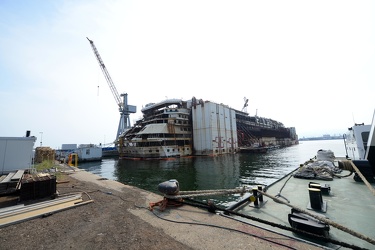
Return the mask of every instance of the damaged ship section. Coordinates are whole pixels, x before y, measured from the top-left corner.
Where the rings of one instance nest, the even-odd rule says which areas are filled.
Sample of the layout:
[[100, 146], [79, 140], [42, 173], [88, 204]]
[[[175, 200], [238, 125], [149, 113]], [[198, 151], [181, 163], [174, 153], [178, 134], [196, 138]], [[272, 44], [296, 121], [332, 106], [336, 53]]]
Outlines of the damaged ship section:
[[142, 109], [143, 119], [137, 121], [134, 126], [119, 136], [118, 147], [120, 157], [135, 158], [162, 158], [188, 156], [192, 154], [192, 140], [191, 117], [189, 103], [178, 99], [170, 99], [157, 103], [152, 103], [148, 104]]
[[142, 159], [153, 158], [161, 158], [182, 157], [196, 155], [207, 156], [211, 156], [237, 153], [252, 148], [279, 146], [289, 146], [298, 143], [298, 137], [294, 128], [285, 128], [282, 123], [269, 119], [256, 116], [250, 116], [245, 112], [239, 111], [231, 108], [225, 105], [199, 99], [199, 100], [194, 97], [190, 100], [186, 101], [179, 99], [169, 99], [156, 103], [147, 104], [142, 110], [143, 118], [139, 120], [129, 129], [120, 135], [116, 143], [121, 158], [138, 158]]
[[260, 117], [256, 116], [249, 116], [247, 112], [236, 111], [236, 122], [238, 130], [238, 136], [239, 144], [242, 150], [259, 147], [264, 148], [283, 147], [298, 144], [298, 137], [295, 127], [287, 128], [280, 122], [267, 118]]

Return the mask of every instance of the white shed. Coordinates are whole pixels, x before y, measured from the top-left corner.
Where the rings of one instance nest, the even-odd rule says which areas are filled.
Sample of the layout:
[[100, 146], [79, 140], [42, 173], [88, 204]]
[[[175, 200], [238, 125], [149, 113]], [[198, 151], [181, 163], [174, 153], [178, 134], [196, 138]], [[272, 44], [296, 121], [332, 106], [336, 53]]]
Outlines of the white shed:
[[22, 170], [31, 168], [32, 165], [33, 151], [34, 144], [37, 138], [33, 136], [31, 137], [0, 137], [0, 170], [1, 174], [8, 173], [17, 170]]

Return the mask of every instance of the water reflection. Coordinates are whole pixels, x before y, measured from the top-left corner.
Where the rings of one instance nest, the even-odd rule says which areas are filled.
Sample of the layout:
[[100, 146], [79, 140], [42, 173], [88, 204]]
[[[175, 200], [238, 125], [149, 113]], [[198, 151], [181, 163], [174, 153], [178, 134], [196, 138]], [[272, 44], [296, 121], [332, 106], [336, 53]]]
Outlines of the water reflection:
[[181, 189], [192, 188], [187, 186], [195, 183], [196, 175], [192, 159], [188, 158], [180, 158], [182, 159], [160, 160], [130, 160], [120, 159], [115, 167], [114, 176], [116, 180], [122, 183], [139, 187], [140, 188], [154, 192], [157, 192], [157, 187], [159, 183], [171, 179], [177, 179], [180, 183]]
[[156, 192], [158, 184], [167, 180], [176, 179], [179, 181], [181, 190], [198, 190], [213, 189], [232, 188], [238, 185], [239, 169], [239, 165], [238, 155], [229, 155], [222, 157], [198, 157], [180, 158], [168, 160], [149, 160], [145, 161], [123, 160], [119, 160], [115, 167], [114, 176], [120, 182], [131, 185], [137, 186], [144, 189]]

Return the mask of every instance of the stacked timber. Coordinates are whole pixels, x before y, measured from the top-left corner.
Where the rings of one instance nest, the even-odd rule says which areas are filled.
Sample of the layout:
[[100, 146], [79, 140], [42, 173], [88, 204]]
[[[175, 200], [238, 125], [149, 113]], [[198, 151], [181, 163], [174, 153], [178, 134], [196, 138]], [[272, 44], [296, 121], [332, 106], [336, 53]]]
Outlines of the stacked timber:
[[55, 150], [50, 148], [51, 147], [37, 147], [35, 150], [35, 163], [41, 163], [45, 160], [50, 161], [54, 161], [55, 159]]
[[5, 195], [10, 194], [15, 192], [19, 189], [20, 181], [24, 173], [24, 170], [18, 170], [18, 171], [7, 173], [9, 174], [0, 176], [0, 195]]

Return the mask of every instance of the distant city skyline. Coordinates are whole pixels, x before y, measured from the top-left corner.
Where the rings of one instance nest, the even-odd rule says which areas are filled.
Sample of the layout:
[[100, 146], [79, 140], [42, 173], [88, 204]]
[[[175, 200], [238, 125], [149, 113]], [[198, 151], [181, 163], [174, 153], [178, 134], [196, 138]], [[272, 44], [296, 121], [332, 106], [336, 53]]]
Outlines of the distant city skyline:
[[308, 140], [324, 140], [339, 139], [343, 139], [344, 134], [334, 135], [332, 135], [326, 134], [321, 136], [305, 137], [299, 137], [300, 142], [301, 141]]

